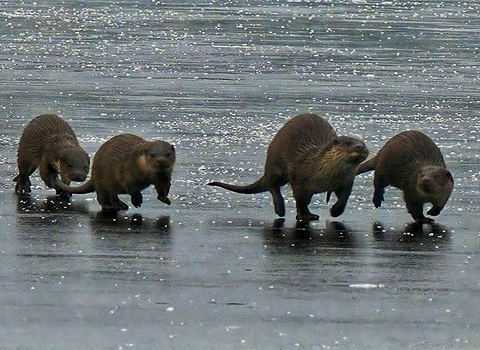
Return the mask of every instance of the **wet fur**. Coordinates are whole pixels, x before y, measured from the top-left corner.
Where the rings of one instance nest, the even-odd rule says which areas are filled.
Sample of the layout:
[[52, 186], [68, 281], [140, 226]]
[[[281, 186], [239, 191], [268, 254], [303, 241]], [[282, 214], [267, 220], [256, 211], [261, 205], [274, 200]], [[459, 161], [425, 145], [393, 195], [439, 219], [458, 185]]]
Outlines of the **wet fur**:
[[174, 146], [164, 141], [148, 141], [138, 136], [130, 134], [123, 134], [112, 137], [101, 146], [94, 157], [91, 180], [79, 187], [69, 187], [60, 184], [62, 190], [72, 193], [85, 193], [96, 192], [98, 202], [102, 206], [102, 210], [107, 212], [111, 211], [128, 210], [128, 205], [119, 199], [118, 194], [130, 194], [132, 203], [136, 207], [140, 207], [143, 201], [141, 191], [153, 184], [155, 187], [160, 201], [170, 205], [168, 195], [171, 184], [171, 174], [176, 158]]
[[62, 192], [54, 185], [58, 180], [59, 175], [62, 182], [68, 185], [72, 180], [81, 182], [85, 180], [88, 174], [90, 165], [90, 160], [88, 154], [81, 148], [75, 135], [68, 123], [56, 115], [52, 114], [47, 114], [38, 116], [28, 123], [24, 130], [20, 140], [17, 156], [17, 161], [19, 174], [12, 180], [16, 182], [15, 191], [18, 195], [27, 194], [31, 192], [31, 183], [29, 177], [38, 167], [40, 176], [48, 187], [57, 189], [57, 195]]
[[425, 203], [432, 203], [432, 207], [426, 214], [435, 216], [439, 215], [446, 203], [452, 191], [454, 183], [451, 173], [447, 169], [441, 151], [429, 137], [419, 131], [405, 131], [391, 138], [375, 157], [361, 164], [358, 174], [375, 170], [373, 204], [378, 208], [384, 200], [385, 188], [390, 185], [402, 190], [407, 209], [417, 223], [429, 223], [434, 220], [423, 215], [423, 207]]
[[343, 136], [338, 138], [335, 131], [327, 121], [314, 114], [302, 114], [291, 119], [280, 129], [271, 142], [267, 151], [264, 175], [258, 180], [252, 184], [244, 186], [232, 185], [220, 182], [212, 182], [207, 185], [220, 187], [239, 193], [257, 193], [269, 191], [272, 195], [276, 214], [281, 217], [285, 216], [285, 204], [280, 188], [288, 183], [291, 184], [296, 203], [297, 213], [296, 218], [301, 221], [318, 220], [319, 216], [311, 213], [308, 208], [312, 197], [315, 193], [327, 192], [327, 203], [332, 193], [336, 193], [337, 201], [330, 210], [331, 215], [335, 217], [342, 214], [346, 206], [353, 184], [360, 163], [366, 159], [368, 151], [363, 142], [355, 138]]

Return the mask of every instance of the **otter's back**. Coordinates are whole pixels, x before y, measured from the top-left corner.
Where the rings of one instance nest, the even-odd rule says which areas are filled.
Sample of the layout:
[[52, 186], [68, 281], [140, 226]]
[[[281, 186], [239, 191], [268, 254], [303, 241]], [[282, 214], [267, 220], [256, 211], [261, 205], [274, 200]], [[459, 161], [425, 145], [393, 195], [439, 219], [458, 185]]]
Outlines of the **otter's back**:
[[53, 114], [45, 114], [36, 117], [27, 124], [21, 137], [19, 145], [19, 153], [22, 152], [29, 155], [33, 159], [42, 157], [44, 148], [54, 135], [64, 138], [68, 138], [69, 142], [78, 145], [78, 141], [70, 125], [61, 118]]
[[115, 187], [124, 183], [125, 170], [130, 164], [130, 160], [138, 146], [139, 145], [146, 142], [143, 138], [132, 134], [122, 134], [114, 136], [102, 144], [95, 154], [92, 169], [92, 180], [94, 178], [95, 188]]
[[378, 163], [376, 171], [385, 175], [392, 185], [396, 185], [397, 179], [407, 179], [414, 175], [415, 170], [427, 165], [439, 166], [445, 168], [445, 163], [441, 152], [434, 142], [426, 135], [418, 131], [413, 131], [405, 131], [391, 138], [378, 153]]
[[301, 157], [310, 150], [321, 148], [333, 140], [336, 136], [336, 132], [330, 124], [322, 118], [314, 114], [301, 114], [289, 120], [278, 132], [273, 139], [269, 147], [267, 155], [278, 159], [282, 159], [287, 162], [291, 162], [296, 160]]

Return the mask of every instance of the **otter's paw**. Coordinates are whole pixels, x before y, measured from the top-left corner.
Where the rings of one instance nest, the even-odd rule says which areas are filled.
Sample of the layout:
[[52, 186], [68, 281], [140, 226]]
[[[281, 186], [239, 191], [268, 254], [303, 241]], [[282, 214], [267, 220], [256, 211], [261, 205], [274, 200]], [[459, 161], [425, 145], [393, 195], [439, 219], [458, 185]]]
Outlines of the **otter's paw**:
[[119, 201], [111, 205], [103, 205], [102, 207], [102, 211], [107, 212], [116, 212], [121, 211], [128, 210], [128, 205], [122, 201], [119, 200]]
[[56, 190], [56, 194], [60, 199], [64, 199], [67, 200], [71, 198], [72, 194], [68, 192], [60, 190]]
[[[134, 207], [139, 208], [143, 202], [143, 196], [141, 194], [131, 195], [131, 201], [134, 206]], [[124, 202], [123, 204], [125, 204]]]
[[23, 195], [31, 193], [31, 183], [29, 179], [26, 179], [28, 180], [22, 183], [18, 181], [17, 182], [15, 188], [15, 193], [18, 195]]
[[114, 206], [107, 205], [103, 205], [102, 208], [102, 214], [107, 216], [111, 216], [117, 213], [118, 211], [118, 209], [113, 207]]
[[345, 207], [343, 206], [338, 206], [334, 205], [330, 210], [330, 213], [332, 217], [337, 217], [341, 215], [344, 211]]
[[438, 207], [433, 207], [426, 213], [429, 215], [434, 216], [438, 216], [440, 213], [442, 209]]
[[415, 221], [419, 224], [430, 224], [436, 220], [429, 218], [422, 216], [423, 217], [414, 218]]
[[170, 199], [168, 197], [162, 196], [158, 196], [157, 199], [164, 203], [167, 203], [165, 204], [170, 205], [171, 203]]
[[310, 221], [319, 220], [319, 215], [314, 214], [310, 213], [306, 214], [301, 214], [303, 215], [297, 214], [296, 216], [296, 220], [299, 221]]
[[384, 201], [384, 197], [383, 194], [374, 193], [373, 201], [372, 201], [375, 207], [377, 208], [381, 207], [381, 203]]
[[285, 217], [285, 210], [279, 210], [275, 209], [275, 213], [281, 218]]

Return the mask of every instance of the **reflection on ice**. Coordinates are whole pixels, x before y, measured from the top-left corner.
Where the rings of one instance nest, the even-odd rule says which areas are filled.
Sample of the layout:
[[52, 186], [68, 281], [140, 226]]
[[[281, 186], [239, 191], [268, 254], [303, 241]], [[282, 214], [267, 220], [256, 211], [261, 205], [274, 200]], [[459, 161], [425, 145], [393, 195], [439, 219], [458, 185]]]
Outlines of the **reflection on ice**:
[[406, 224], [403, 229], [392, 228], [388, 230], [384, 228], [383, 224], [379, 222], [374, 222], [372, 226], [372, 233], [375, 240], [381, 249], [392, 250], [405, 250], [409, 251], [426, 250], [436, 251], [440, 249], [450, 249], [451, 245], [451, 234], [448, 228], [436, 222], [421, 225], [414, 222], [410, 224]]

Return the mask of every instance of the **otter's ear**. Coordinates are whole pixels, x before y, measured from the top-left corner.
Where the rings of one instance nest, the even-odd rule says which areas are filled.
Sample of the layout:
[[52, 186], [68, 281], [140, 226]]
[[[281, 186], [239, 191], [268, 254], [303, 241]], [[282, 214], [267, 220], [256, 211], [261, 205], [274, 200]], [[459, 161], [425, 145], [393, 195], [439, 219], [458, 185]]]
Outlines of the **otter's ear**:
[[454, 182], [454, 180], [452, 174], [451, 175], [450, 171], [447, 171], [446, 175], [447, 179], [452, 181], [453, 184]]

